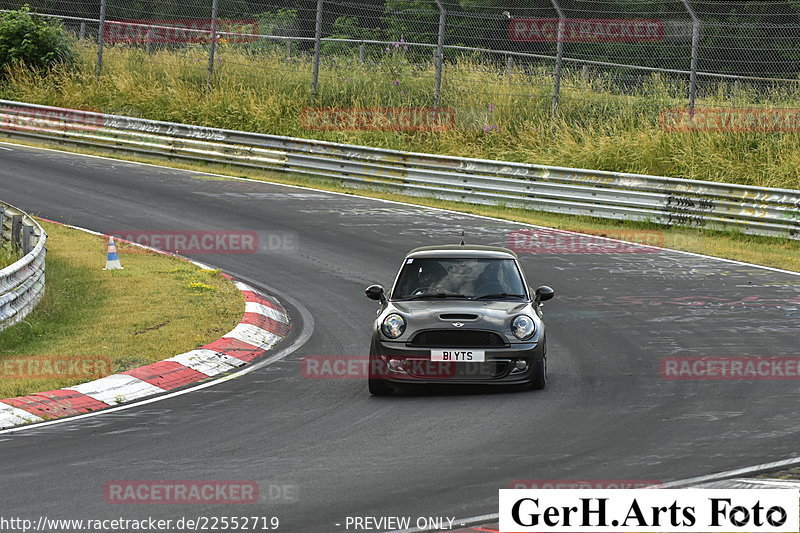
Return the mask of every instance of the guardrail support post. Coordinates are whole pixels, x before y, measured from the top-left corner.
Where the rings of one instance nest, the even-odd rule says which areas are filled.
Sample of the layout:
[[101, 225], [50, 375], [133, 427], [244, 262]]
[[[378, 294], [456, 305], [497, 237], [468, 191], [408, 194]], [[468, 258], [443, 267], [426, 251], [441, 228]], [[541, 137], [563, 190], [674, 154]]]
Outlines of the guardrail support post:
[[105, 23], [107, 8], [107, 0], [101, 0], [100, 13], [98, 28], [97, 47], [98, 45], [96, 69], [96, 76], [99, 77], [102, 71], [103, 61], [104, 32], [105, 28]]
[[31, 243], [33, 235], [33, 229], [34, 229], [32, 225], [23, 224], [22, 231], [21, 239], [22, 255], [25, 256], [30, 252], [32, 248]]
[[322, 29], [323, 13], [323, 0], [317, 0], [315, 31], [314, 53], [313, 62], [312, 82], [311, 93], [313, 99], [316, 96], [318, 88], [319, 73]]
[[214, 67], [217, 41], [218, 21], [219, 0], [212, 0], [212, 11], [211, 15], [212, 17], [211, 38], [209, 50], [207, 89], [209, 93], [213, 86]]
[[446, 22], [446, 11], [440, 0], [436, 0], [436, 4], [439, 11], [438, 37], [436, 53], [436, 81], [434, 103], [434, 108], [438, 109], [440, 107], [441, 99], [441, 92], [443, 64], [443, 57]]
[[694, 115], [697, 89], [697, 77], [698, 59], [699, 45], [701, 26], [701, 22], [688, 0], [682, 0], [683, 3], [692, 20], [692, 44], [690, 68], [689, 106], [689, 113], [690, 117]]
[[564, 45], [565, 17], [563, 12], [557, 0], [550, 0], [558, 16], [557, 44], [553, 94], [552, 103], [552, 115], [554, 119], [557, 114], [560, 101], [560, 89], [563, 65]]
[[3, 240], [4, 226], [4, 222], [5, 208], [2, 206], [0, 206], [0, 248], [2, 248]]
[[20, 248], [21, 244], [21, 237], [22, 215], [12, 215], [11, 230], [11, 239], [12, 249], [16, 248]]

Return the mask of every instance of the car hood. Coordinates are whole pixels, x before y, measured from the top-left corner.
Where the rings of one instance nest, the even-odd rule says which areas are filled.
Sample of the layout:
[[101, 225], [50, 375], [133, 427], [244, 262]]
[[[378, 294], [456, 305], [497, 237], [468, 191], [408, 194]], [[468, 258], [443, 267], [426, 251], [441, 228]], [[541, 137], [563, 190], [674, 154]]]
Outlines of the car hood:
[[[439, 320], [448, 322], [457, 321], [468, 323], [472, 321], [489, 321], [493, 322], [505, 320], [508, 316], [515, 315], [530, 310], [531, 302], [509, 301], [441, 300], [430, 299], [432, 300], [406, 301], [396, 301], [390, 302], [390, 306], [400, 312], [418, 319], [435, 321]], [[474, 317], [466, 318], [466, 315], [477, 315]], [[463, 318], [458, 315], [465, 315]]]

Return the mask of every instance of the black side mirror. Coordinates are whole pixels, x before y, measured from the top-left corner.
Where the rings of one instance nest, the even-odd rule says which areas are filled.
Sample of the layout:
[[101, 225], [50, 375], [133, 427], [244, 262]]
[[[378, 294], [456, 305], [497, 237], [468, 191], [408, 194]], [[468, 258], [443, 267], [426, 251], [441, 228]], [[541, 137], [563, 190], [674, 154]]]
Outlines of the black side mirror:
[[384, 288], [379, 285], [373, 285], [368, 287], [365, 291], [367, 297], [373, 300], [384, 302], [385, 298]]
[[535, 291], [535, 301], [538, 303], [543, 302], [549, 300], [553, 298], [555, 294], [554, 290], [548, 286], [539, 286]]

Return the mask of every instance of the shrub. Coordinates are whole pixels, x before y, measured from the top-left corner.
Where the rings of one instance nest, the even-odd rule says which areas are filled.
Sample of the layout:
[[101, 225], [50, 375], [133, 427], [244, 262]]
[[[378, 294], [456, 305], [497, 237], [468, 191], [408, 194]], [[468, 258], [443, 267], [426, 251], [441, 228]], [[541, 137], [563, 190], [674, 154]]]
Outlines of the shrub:
[[25, 6], [21, 9], [0, 14], [0, 69], [4, 70], [9, 66], [20, 63], [30, 68], [37, 69], [48, 68], [60, 63], [71, 63], [76, 57], [72, 40], [64, 28], [60, 23], [49, 20], [31, 13], [29, 7]]

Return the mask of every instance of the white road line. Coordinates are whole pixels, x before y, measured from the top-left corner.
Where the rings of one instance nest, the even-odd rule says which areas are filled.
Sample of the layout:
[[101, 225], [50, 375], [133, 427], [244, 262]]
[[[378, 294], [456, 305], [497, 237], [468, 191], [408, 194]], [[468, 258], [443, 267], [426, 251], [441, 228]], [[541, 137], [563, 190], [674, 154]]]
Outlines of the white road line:
[[[176, 168], [152, 163], [144, 163], [104, 156], [98, 156], [41, 147], [35, 147], [0, 141], [0, 144], [4, 144], [17, 147], [54, 152], [62, 154], [92, 158], [136, 165], [146, 166], [205, 176], [218, 177], [238, 181], [257, 183], [264, 183], [276, 186], [303, 190], [326, 194], [358, 198], [379, 202], [431, 210], [485, 220], [498, 221], [524, 227], [553, 230], [568, 234], [584, 236], [588, 235], [595, 239], [672, 252], [690, 256], [706, 258], [733, 264], [752, 267], [796, 276], [800, 276], [800, 272], [789, 271], [782, 269], [703, 254], [649, 245], [638, 244], [611, 238], [581, 233], [576, 231], [565, 230], [482, 215], [473, 214], [449, 209], [433, 207], [410, 203], [358, 195], [357, 188], [351, 193], [330, 191], [304, 186], [286, 184], [262, 180]], [[291, 174], [291, 170], [285, 172]]]
[[[711, 481], [725, 479], [738, 476], [800, 464], [800, 456], [783, 460], [766, 463], [720, 472], [713, 474], [673, 481], [659, 485], [659, 488], [677, 488], [688, 487]], [[467, 526], [499, 519], [499, 513], [488, 514], [460, 519], [456, 519], [454, 523]], [[788, 488], [797, 488], [800, 483], [783, 480], [774, 480], [738, 479], [737, 481], [755, 484], [767, 485], [771, 484], [775, 485], [779, 482], [783, 484], [790, 484]], [[431, 531], [435, 529], [414, 529], [396, 530], [385, 533], [409, 533], [413, 531]]]

